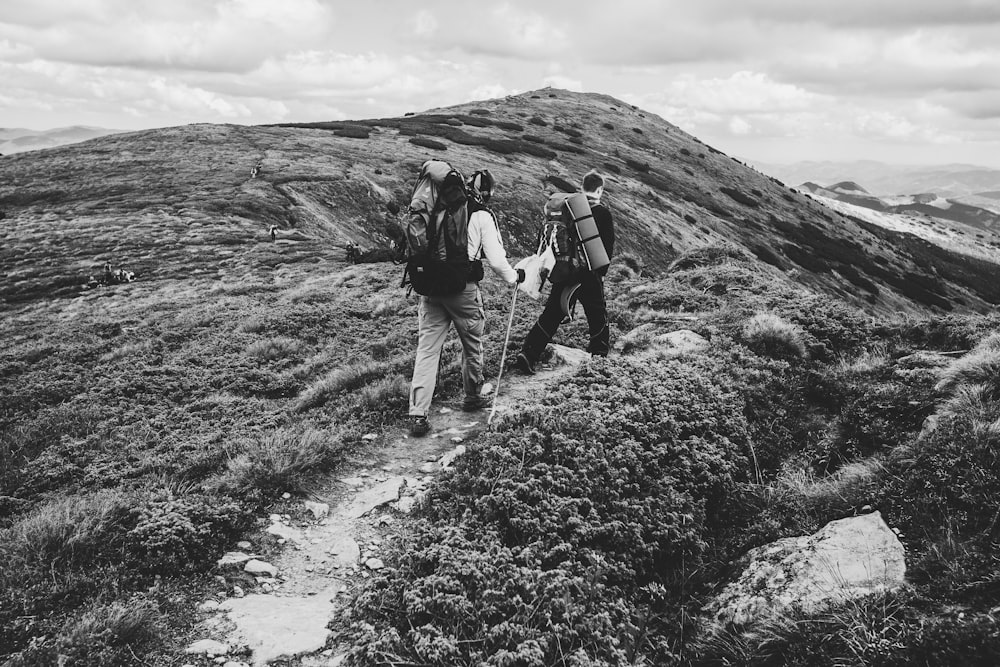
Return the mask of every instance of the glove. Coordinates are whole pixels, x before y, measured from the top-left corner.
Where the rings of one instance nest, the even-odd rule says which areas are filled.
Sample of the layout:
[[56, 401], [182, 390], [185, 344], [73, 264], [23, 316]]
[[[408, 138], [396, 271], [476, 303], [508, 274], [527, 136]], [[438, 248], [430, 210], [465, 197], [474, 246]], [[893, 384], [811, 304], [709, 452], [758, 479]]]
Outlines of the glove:
[[519, 268], [516, 269], [517, 273], [517, 278], [516, 283], [519, 284], [525, 282], [526, 276], [524, 269]]

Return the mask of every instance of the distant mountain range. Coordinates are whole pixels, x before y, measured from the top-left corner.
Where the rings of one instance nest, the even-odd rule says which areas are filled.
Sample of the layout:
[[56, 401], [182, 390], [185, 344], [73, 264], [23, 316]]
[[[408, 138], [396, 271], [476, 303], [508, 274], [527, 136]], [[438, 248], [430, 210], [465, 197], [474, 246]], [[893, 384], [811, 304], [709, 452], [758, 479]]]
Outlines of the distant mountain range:
[[879, 212], [913, 216], [921, 216], [946, 221], [961, 223], [982, 231], [1000, 232], [1000, 200], [979, 196], [978, 199], [991, 204], [976, 205], [970, 202], [978, 198], [973, 196], [962, 198], [947, 198], [935, 193], [924, 193], [912, 195], [875, 196], [853, 181], [844, 181], [825, 187], [809, 181], [797, 187], [799, 190], [808, 192], [814, 195], [847, 203]]
[[0, 154], [9, 154], [55, 147], [79, 142], [99, 137], [120, 133], [124, 130], [119, 130], [85, 126], [72, 126], [40, 131], [21, 128], [0, 128]]
[[962, 198], [973, 195], [982, 198], [1000, 200], [1000, 170], [979, 166], [963, 164], [953, 164], [929, 166], [911, 166], [895, 165], [874, 161], [835, 162], [807, 161], [785, 164], [764, 163], [750, 161], [751, 166], [793, 187], [808, 182], [828, 184], [834, 183], [851, 182], [862, 184], [867, 192], [876, 196], [911, 195], [923, 193], [934, 193], [946, 198]]

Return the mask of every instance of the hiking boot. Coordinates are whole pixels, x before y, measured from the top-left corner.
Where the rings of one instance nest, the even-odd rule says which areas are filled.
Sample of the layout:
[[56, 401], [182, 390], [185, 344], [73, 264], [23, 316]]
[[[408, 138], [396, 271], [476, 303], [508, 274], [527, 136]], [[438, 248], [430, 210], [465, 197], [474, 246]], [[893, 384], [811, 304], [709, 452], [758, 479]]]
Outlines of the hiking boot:
[[514, 366], [520, 373], [527, 375], [531, 375], [535, 373], [534, 365], [527, 357], [524, 353], [519, 353], [515, 359]]
[[479, 394], [477, 395], [466, 395], [463, 402], [462, 407], [463, 411], [470, 412], [486, 408], [491, 404], [490, 397]]
[[411, 415], [410, 417], [409, 434], [415, 437], [421, 437], [427, 434], [430, 430], [430, 426], [427, 417], [423, 415]]

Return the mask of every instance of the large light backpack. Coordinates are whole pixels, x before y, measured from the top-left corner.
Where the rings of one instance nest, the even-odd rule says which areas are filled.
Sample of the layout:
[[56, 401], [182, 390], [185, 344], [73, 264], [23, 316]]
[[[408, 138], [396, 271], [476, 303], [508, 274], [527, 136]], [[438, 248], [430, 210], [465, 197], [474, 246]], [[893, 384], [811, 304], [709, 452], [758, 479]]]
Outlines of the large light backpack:
[[472, 278], [472, 265], [468, 256], [468, 227], [470, 214], [465, 183], [461, 174], [447, 163], [439, 160], [428, 160], [422, 166], [413, 190], [408, 214], [404, 225], [406, 252], [406, 265], [403, 285], [409, 284], [416, 293], [427, 296], [445, 296], [459, 293]]

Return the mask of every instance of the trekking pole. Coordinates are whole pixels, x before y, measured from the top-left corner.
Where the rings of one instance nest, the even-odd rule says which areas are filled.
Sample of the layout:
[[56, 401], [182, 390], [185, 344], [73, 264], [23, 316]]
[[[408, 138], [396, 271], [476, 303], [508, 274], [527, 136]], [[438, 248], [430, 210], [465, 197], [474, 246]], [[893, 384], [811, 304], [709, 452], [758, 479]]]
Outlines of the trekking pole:
[[513, 291], [507, 328], [503, 346], [502, 355], [490, 413], [487, 420], [487, 425], [491, 424], [496, 412], [496, 402], [500, 388], [500, 382], [504, 367], [509, 339], [511, 330], [518, 290], [518, 284], [515, 283]]

